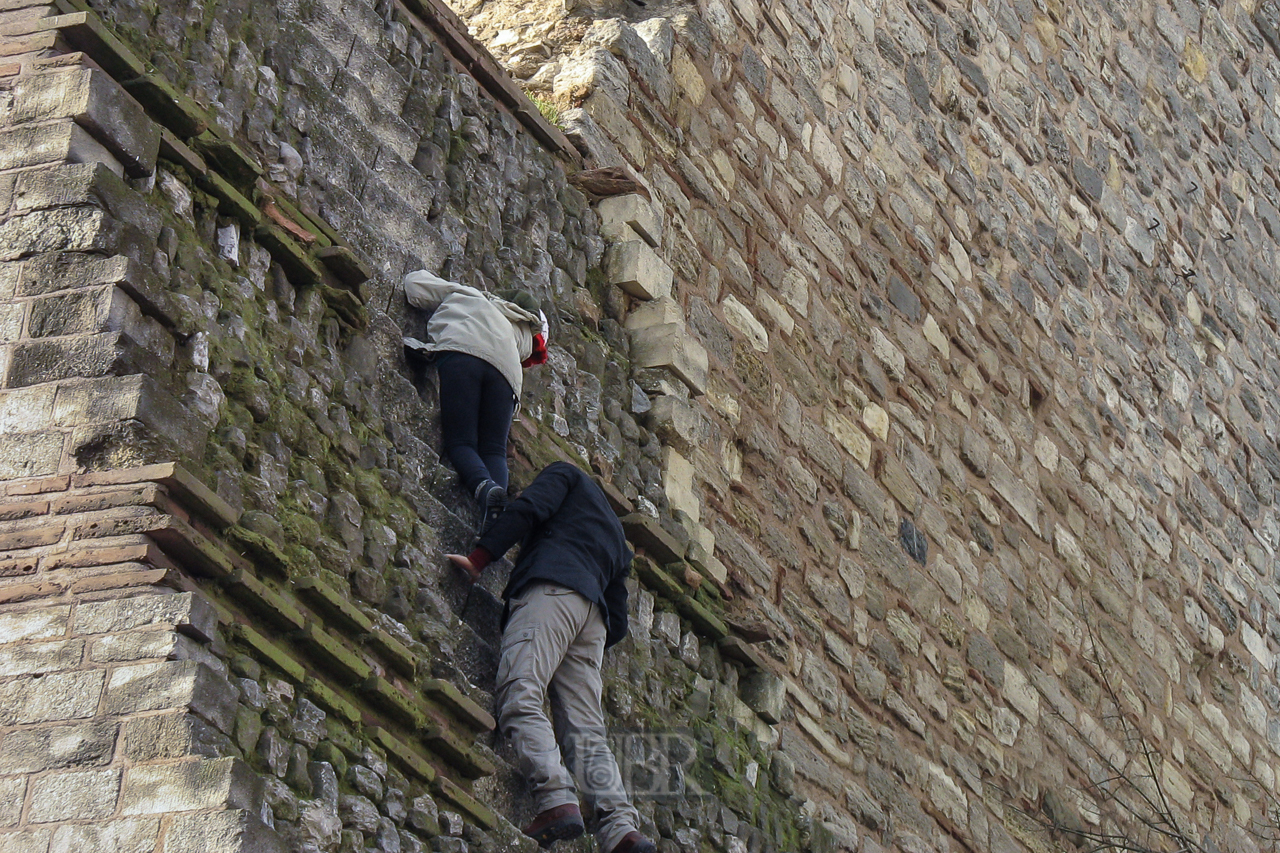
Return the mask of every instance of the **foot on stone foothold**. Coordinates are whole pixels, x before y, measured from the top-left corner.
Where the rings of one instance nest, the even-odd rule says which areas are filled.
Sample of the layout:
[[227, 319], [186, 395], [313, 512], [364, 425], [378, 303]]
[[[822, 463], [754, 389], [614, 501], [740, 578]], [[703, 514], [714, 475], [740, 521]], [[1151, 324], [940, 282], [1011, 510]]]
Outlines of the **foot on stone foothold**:
[[626, 834], [617, 845], [615, 845], [610, 853], [656, 853], [656, 844], [637, 831], [631, 831]]
[[477, 486], [474, 496], [480, 512], [479, 531], [482, 535], [502, 512], [505, 508], [507, 503], [507, 490], [492, 480], [484, 480]]
[[544, 849], [549, 847], [556, 841], [577, 838], [584, 833], [585, 828], [579, 807], [575, 804], [564, 804], [547, 810], [541, 813], [523, 830], [524, 834], [532, 838]]

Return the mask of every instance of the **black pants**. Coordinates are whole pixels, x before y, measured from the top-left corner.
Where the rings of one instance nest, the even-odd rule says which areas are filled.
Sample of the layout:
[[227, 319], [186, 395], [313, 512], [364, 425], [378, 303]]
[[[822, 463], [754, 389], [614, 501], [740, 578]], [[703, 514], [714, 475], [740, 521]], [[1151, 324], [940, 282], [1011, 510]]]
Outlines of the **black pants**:
[[471, 495], [482, 481], [490, 479], [504, 488], [508, 486], [507, 442], [516, 402], [512, 388], [498, 369], [482, 359], [461, 352], [443, 352], [436, 357], [439, 380], [443, 450], [462, 479], [464, 487]]

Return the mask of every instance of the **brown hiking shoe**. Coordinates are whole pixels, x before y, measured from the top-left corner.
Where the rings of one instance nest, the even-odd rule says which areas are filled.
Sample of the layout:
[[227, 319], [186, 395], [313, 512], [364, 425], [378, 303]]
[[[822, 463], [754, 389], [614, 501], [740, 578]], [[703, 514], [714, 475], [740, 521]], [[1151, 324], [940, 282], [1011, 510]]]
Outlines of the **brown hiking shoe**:
[[584, 825], [578, 804], [565, 804], [542, 812], [523, 830], [524, 834], [532, 838], [543, 848], [550, 847], [556, 840], [567, 840], [579, 837], [584, 833]]
[[656, 853], [656, 844], [637, 831], [631, 831], [625, 835], [619, 843], [609, 853]]

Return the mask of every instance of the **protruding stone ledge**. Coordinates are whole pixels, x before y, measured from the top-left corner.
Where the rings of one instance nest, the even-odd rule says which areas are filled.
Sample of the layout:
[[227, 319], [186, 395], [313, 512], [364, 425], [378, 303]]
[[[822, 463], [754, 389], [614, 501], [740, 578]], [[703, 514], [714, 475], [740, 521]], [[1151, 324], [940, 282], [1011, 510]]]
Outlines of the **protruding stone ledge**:
[[673, 271], [644, 239], [613, 243], [605, 253], [605, 272], [609, 281], [637, 298], [648, 300], [661, 298], [672, 293]]
[[601, 220], [600, 236], [609, 241], [628, 242], [639, 238], [655, 249], [661, 245], [663, 225], [661, 210], [638, 193], [629, 193], [624, 195], [608, 197], [600, 200], [595, 206]]
[[104, 72], [88, 68], [68, 68], [20, 77], [14, 91], [14, 104], [10, 120], [15, 124], [70, 118], [114, 154], [131, 177], [143, 177], [154, 172], [159, 146], [159, 129], [147, 116], [141, 106]]
[[644, 368], [665, 368], [682, 381], [695, 396], [705, 393], [708, 381], [709, 362], [707, 352], [695, 341], [691, 339], [683, 323], [668, 323], [631, 331], [631, 355], [634, 366]]

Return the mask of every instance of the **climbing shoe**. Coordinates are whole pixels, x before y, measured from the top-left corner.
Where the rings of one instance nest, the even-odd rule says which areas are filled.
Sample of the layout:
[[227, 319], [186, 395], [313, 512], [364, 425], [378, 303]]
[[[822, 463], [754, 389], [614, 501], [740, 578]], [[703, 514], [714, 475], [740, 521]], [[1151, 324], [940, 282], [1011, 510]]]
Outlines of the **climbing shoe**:
[[556, 841], [577, 838], [583, 834], [585, 828], [579, 807], [575, 804], [564, 804], [547, 810], [541, 813], [523, 830], [524, 834], [532, 838], [544, 849], [549, 847]]
[[611, 853], [656, 853], [656, 844], [637, 831], [631, 831], [626, 834], [618, 844], [614, 846]]
[[479, 511], [480, 517], [478, 527], [480, 535], [484, 534], [505, 508], [507, 503], [507, 492], [503, 487], [491, 480], [484, 480], [477, 486], [474, 495]]

